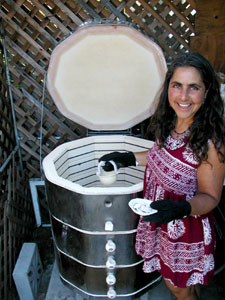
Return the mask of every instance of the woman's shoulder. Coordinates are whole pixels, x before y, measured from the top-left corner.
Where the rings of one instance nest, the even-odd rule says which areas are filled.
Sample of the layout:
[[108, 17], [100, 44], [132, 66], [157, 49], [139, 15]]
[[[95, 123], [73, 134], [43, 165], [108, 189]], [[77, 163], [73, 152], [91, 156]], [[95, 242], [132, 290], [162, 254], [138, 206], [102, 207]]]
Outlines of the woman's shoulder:
[[223, 160], [224, 162], [225, 156], [225, 145], [222, 145], [219, 150], [217, 148], [215, 144], [212, 140], [208, 140], [208, 162], [212, 163], [215, 162], [222, 163]]

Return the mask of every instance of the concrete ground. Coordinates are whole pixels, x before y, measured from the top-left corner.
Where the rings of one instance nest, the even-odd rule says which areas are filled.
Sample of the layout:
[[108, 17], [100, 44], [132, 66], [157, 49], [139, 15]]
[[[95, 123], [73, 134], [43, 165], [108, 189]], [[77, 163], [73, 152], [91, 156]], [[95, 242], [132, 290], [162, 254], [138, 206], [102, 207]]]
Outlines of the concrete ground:
[[[39, 293], [37, 299], [40, 300], [85, 300], [81, 296], [77, 294], [70, 289], [65, 286], [61, 281], [59, 276], [57, 267], [55, 261], [54, 264], [45, 272], [48, 273], [44, 275], [42, 280], [45, 281], [44, 285], [46, 285], [46, 280], [48, 280], [47, 291], [43, 287], [43, 282], [41, 284]], [[200, 300], [225, 300], [225, 269], [218, 274], [214, 278], [212, 282], [207, 286], [201, 288], [201, 296]], [[160, 283], [146, 294], [136, 300], [173, 300], [175, 299], [171, 294], [167, 287], [165, 285], [163, 279]]]

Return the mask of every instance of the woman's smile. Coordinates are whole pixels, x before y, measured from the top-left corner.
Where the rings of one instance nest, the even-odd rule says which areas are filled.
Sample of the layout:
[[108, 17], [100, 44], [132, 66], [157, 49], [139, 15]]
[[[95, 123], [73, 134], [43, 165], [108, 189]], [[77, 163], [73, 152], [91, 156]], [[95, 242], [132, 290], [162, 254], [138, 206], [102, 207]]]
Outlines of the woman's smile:
[[183, 109], [187, 109], [192, 105], [190, 104], [184, 104], [178, 103], [179, 104], [177, 105]]

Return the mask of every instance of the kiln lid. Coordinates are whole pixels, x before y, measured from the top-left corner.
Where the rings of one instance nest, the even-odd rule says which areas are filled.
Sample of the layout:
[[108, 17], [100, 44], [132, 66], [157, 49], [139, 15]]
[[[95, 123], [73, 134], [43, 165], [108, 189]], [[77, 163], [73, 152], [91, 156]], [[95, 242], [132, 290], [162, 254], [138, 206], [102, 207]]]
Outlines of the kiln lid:
[[121, 130], [130, 128], [151, 116], [155, 109], [158, 99], [160, 88], [164, 80], [166, 69], [166, 64], [164, 56], [159, 46], [136, 29], [128, 25], [114, 24], [94, 24], [81, 27], [58, 45], [53, 51], [50, 60], [47, 77], [47, 87], [58, 109], [63, 115], [77, 123], [89, 129], [96, 130]]

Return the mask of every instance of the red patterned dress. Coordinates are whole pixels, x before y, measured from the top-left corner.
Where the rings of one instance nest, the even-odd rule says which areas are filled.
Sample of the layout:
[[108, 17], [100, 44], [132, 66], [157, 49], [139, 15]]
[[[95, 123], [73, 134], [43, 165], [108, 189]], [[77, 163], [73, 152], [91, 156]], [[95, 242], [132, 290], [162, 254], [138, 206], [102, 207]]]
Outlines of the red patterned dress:
[[[144, 258], [143, 272], [149, 273], [158, 270], [164, 278], [170, 281], [175, 287], [183, 288], [200, 283], [206, 286], [213, 277], [214, 267], [215, 233], [214, 234], [213, 212], [207, 214], [191, 216], [169, 222], [168, 224], [159, 224], [148, 222], [144, 222], [140, 219], [137, 231], [136, 240], [136, 252]], [[156, 142], [149, 151], [147, 157], [147, 164], [145, 172], [143, 197], [154, 201], [168, 199], [179, 202], [191, 199], [195, 194], [197, 190], [197, 170], [198, 164], [190, 148], [186, 145], [185, 140], [176, 148], [176, 140], [169, 136], [167, 140], [166, 147], [159, 149]]]

